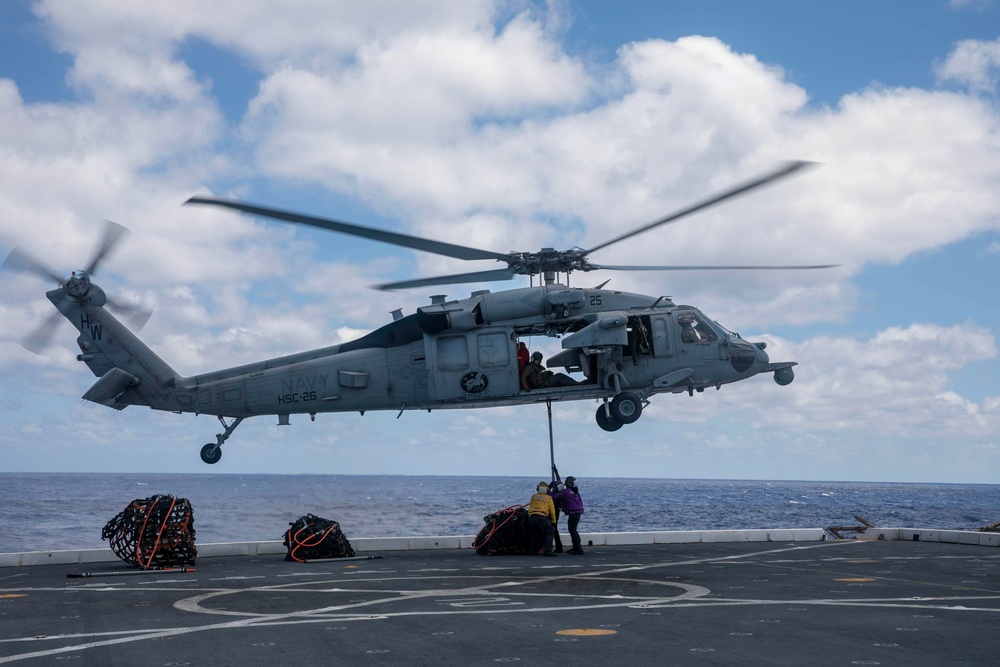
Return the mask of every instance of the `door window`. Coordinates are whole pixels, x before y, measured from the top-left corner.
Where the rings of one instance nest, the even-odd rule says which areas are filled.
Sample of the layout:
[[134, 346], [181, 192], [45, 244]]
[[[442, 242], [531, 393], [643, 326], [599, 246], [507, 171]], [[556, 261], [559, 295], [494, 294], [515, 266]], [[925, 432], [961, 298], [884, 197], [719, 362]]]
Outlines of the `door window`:
[[669, 342], [667, 324], [666, 318], [658, 317], [652, 320], [653, 330], [653, 338], [654, 354], [658, 356], [669, 354]]
[[469, 354], [467, 341], [465, 336], [439, 336], [437, 339], [437, 366], [439, 371], [458, 371], [463, 370], [469, 367]]
[[511, 347], [508, 336], [504, 332], [483, 333], [477, 336], [479, 366], [484, 368], [509, 366], [511, 355]]

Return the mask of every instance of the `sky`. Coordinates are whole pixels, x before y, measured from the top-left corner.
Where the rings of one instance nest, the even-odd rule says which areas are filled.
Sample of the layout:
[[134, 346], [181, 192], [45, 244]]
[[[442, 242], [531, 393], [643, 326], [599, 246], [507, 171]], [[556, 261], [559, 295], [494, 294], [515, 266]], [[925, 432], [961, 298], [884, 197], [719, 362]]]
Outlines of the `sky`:
[[[183, 376], [348, 341], [389, 322], [394, 308], [411, 314], [435, 292], [462, 299], [473, 290], [523, 287], [526, 281], [381, 292], [371, 284], [492, 268], [204, 207], [181, 206], [190, 196], [215, 194], [496, 251], [591, 247], [791, 159], [817, 162], [807, 173], [593, 254], [600, 264], [838, 264], [825, 272], [573, 273], [573, 286], [607, 286], [692, 304], [745, 338], [767, 342], [772, 361], [798, 361], [794, 383], [780, 388], [766, 374], [699, 395], [655, 395], [637, 423], [612, 434], [596, 427], [592, 401], [554, 405], [555, 460], [565, 476], [996, 483], [1000, 469], [1000, 306], [995, 295], [1000, 257], [1000, 8], [995, 0], [886, 0], [882, 2], [596, 2], [329, 0], [139, 3], [116, 0], [9, 0], [0, 5], [0, 257], [20, 246], [63, 275], [87, 262], [106, 218], [132, 231], [95, 277], [108, 294], [156, 309], [139, 336]], [[30, 275], [4, 271], [0, 316], [0, 472], [151, 472], [515, 475], [548, 476], [548, 424], [543, 406], [403, 413], [323, 414], [278, 426], [274, 417], [250, 418], [236, 430], [215, 467], [202, 464], [197, 451], [221, 429], [213, 416], [171, 415], [133, 406], [120, 412], [79, 399], [96, 379], [79, 361], [73, 327], [63, 321], [44, 355], [31, 354], [18, 343], [54, 310], [43, 294], [55, 286]], [[552, 356], [559, 341], [538, 339], [528, 344]]]

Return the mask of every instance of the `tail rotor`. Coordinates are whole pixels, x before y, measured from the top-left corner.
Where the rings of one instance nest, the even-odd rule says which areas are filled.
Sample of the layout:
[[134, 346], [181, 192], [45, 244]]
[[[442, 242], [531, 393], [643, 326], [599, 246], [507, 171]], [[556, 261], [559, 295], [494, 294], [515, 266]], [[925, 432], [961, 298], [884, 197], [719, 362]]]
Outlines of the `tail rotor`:
[[[62, 276], [19, 247], [11, 251], [0, 267], [0, 270], [8, 270], [31, 274], [48, 281], [56, 282], [68, 297], [80, 300], [86, 298], [91, 286], [90, 277], [96, 273], [102, 263], [113, 251], [129, 231], [124, 226], [106, 220], [101, 238], [85, 270], [72, 272], [69, 277]], [[59, 311], [49, 316], [27, 335], [21, 342], [22, 348], [39, 355], [50, 345], [61, 317]], [[110, 298], [105, 296], [106, 302], [109, 307], [123, 316], [134, 331], [140, 331], [154, 312], [149, 307]]]

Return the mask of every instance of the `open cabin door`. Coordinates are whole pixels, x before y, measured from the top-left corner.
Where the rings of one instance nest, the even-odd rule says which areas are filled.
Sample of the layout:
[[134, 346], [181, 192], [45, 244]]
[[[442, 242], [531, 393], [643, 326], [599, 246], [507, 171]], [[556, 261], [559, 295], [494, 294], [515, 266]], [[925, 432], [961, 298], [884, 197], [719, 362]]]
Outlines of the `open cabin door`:
[[430, 378], [429, 391], [432, 400], [456, 399], [471, 399], [518, 394], [519, 384], [516, 350], [512, 327], [497, 327], [465, 332], [452, 332], [424, 336]]

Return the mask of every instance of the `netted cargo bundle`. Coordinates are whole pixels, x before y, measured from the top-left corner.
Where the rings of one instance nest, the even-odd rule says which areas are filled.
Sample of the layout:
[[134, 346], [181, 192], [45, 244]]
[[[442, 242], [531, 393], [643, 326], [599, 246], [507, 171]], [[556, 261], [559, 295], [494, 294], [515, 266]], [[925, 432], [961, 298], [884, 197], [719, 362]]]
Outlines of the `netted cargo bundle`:
[[481, 530], [474, 541], [472, 546], [480, 555], [517, 554], [526, 554], [530, 552], [531, 534], [527, 511], [524, 506], [517, 505], [493, 513], [484, 517], [485, 525]]
[[308, 514], [289, 524], [290, 528], [285, 532], [283, 544], [288, 550], [285, 559], [301, 562], [322, 559], [352, 557], [357, 554], [337, 522]]
[[145, 499], [136, 499], [120, 513], [108, 522], [102, 530], [102, 538], [110, 541], [111, 550], [122, 560], [144, 569], [158, 569], [195, 564], [196, 552], [192, 509], [189, 500], [168, 495], [155, 495]]

